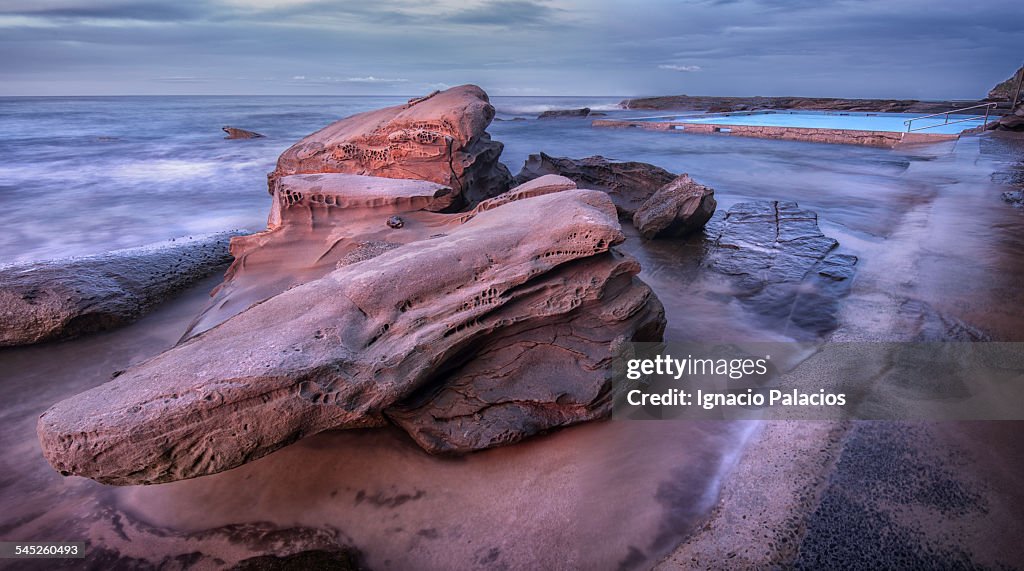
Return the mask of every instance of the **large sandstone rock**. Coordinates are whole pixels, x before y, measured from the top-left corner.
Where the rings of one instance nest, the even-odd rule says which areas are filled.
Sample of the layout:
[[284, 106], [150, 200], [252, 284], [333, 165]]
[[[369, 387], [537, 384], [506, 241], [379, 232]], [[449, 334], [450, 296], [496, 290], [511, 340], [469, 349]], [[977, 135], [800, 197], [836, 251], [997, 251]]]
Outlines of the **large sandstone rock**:
[[[226, 273], [225, 281], [215, 289], [211, 302], [189, 327], [186, 338], [199, 334], [256, 304], [298, 285], [317, 279], [342, 266], [359, 262], [406, 244], [441, 232], [432, 225], [431, 213], [447, 209], [455, 198], [453, 189], [433, 182], [334, 173], [284, 176], [275, 187], [267, 231], [234, 238], [231, 242], [231, 252], [235, 259]], [[387, 221], [396, 215], [402, 220], [402, 228], [391, 228]]]
[[563, 157], [553, 157], [543, 153], [531, 154], [515, 178], [515, 184], [521, 184], [545, 174], [557, 174], [573, 180], [579, 187], [603, 190], [609, 194], [621, 217], [631, 219], [639, 207], [656, 191], [676, 178], [674, 174], [659, 167], [647, 163], [630, 161], [626, 162], [615, 161], [601, 156], [594, 156], [578, 159]]
[[652, 239], [660, 237], [681, 237], [703, 229], [714, 213], [717, 205], [713, 189], [697, 183], [684, 173], [654, 193], [636, 212], [633, 218], [634, 225], [646, 239]]
[[[625, 342], [659, 340], [664, 328], [663, 308], [648, 287], [636, 278], [638, 263], [611, 248], [624, 239], [612, 203], [603, 192], [571, 189], [565, 180], [552, 177], [482, 203], [466, 214], [439, 214], [453, 194], [448, 187], [420, 181], [382, 181], [336, 175], [284, 177], [275, 189], [276, 226], [232, 244], [238, 258], [200, 327], [179, 345], [93, 389], [55, 405], [40, 417], [38, 430], [44, 453], [55, 469], [112, 484], [160, 483], [215, 473], [261, 457], [300, 438], [328, 429], [370, 427], [394, 421], [429, 451], [462, 452], [508, 443], [545, 430], [610, 414], [612, 357]], [[384, 223], [396, 215], [404, 220], [399, 229]]]
[[282, 176], [305, 173], [346, 173], [432, 181], [455, 190], [454, 205], [473, 204], [506, 191], [512, 182], [507, 168], [498, 161], [503, 145], [491, 139], [485, 130], [494, 117], [495, 111], [484, 91], [474, 85], [464, 85], [412, 100], [406, 104], [358, 114], [338, 121], [306, 137], [285, 151], [279, 158], [276, 168], [269, 176], [271, 194]]
[[44, 341], [69, 338], [126, 324], [136, 319], [172, 294], [226, 266], [232, 260], [227, 247], [229, 239], [238, 233], [222, 233], [196, 238], [183, 238], [161, 244], [71, 259], [36, 262], [0, 267], [0, 346], [24, 345]]

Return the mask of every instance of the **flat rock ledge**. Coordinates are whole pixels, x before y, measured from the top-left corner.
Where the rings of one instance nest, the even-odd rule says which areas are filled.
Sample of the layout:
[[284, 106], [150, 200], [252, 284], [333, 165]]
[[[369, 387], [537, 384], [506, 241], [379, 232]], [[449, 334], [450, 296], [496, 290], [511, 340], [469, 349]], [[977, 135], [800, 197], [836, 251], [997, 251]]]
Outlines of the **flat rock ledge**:
[[800, 208], [796, 202], [772, 201], [737, 203], [731, 207], [723, 219], [708, 226], [707, 232], [713, 241], [702, 263], [705, 267], [726, 276], [731, 283], [734, 295], [749, 309], [772, 321], [782, 321], [791, 335], [801, 330], [813, 335], [824, 335], [838, 327], [838, 303], [849, 291], [855, 274], [856, 256], [834, 252], [839, 244], [835, 239], [825, 236], [819, 228], [816, 213]]
[[[455, 190], [435, 182], [407, 181], [396, 191], [393, 180], [325, 173], [320, 179], [283, 177], [275, 190], [275, 215], [268, 231], [238, 239], [231, 245], [237, 259], [197, 327], [178, 345], [95, 388], [56, 404], [39, 418], [38, 431], [44, 455], [58, 471], [119, 485], [162, 483], [216, 473], [255, 460], [297, 440], [325, 430], [397, 424], [430, 453], [461, 453], [512, 443], [546, 430], [610, 415], [612, 399], [612, 360], [628, 341], [660, 341], [665, 325], [663, 308], [649, 287], [638, 279], [639, 264], [613, 247], [624, 239], [612, 202], [604, 192], [575, 189], [571, 181], [553, 176], [483, 202], [467, 213], [442, 213]], [[385, 223], [394, 216], [404, 221], [398, 228]]]
[[174, 293], [223, 268], [232, 261], [228, 246], [230, 238], [239, 232], [227, 232], [192, 238], [180, 238], [159, 244], [76, 258], [25, 263], [0, 267], [0, 346], [14, 346], [70, 338], [130, 323]]

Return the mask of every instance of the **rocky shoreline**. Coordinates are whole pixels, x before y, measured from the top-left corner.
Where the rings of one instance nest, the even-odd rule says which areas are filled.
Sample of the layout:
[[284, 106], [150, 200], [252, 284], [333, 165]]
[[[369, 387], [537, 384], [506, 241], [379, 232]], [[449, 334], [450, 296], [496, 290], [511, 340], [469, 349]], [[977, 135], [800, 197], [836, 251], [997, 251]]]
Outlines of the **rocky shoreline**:
[[238, 230], [205, 236], [180, 238], [163, 243], [71, 259], [26, 263], [0, 267], [0, 347], [22, 345], [65, 339], [125, 325], [137, 319], [178, 292], [201, 279], [227, 267], [232, 260], [228, 246], [232, 237], [242, 235]]
[[859, 99], [796, 97], [769, 97], [765, 96], [737, 97], [670, 95], [627, 99], [620, 102], [620, 106], [625, 109], [648, 110], [681, 110], [715, 112], [730, 112], [763, 109], [843, 111], [858, 112], [915, 113], [927, 114], [944, 112], [953, 109], [983, 104], [989, 100], [925, 101], [913, 100]]
[[[672, 319], [658, 295], [670, 291], [635, 250], [650, 243], [675, 263], [684, 249], [702, 249], [694, 274], [729, 286], [711, 294], [759, 316], [794, 339], [846, 339], [859, 333], [843, 327], [838, 300], [849, 294], [859, 263], [857, 257], [836, 251], [838, 243], [814, 212], [780, 200], [731, 202], [718, 213], [715, 190], [688, 176], [636, 161], [531, 155], [515, 178], [499, 160], [502, 146], [485, 131], [495, 113], [482, 89], [463, 86], [336, 122], [286, 149], [268, 179], [272, 202], [266, 231], [231, 238], [229, 257], [224, 235], [147, 258], [144, 251], [0, 270], [0, 294], [13, 319], [56, 326], [18, 326], [33, 334], [10, 345], [76, 336], [129, 323], [198, 278], [232, 264], [179, 342], [147, 360], [127, 359], [110, 379], [94, 374], [41, 416], [37, 427], [42, 453], [58, 472], [121, 486], [175, 482], [148, 490], [196, 490], [247, 487], [249, 477], [313, 453], [333, 471], [349, 470], [348, 459], [323, 460], [338, 441], [406, 441], [408, 457], [459, 456], [457, 463], [537, 444], [533, 436], [558, 431], [566, 450], [573, 450], [572, 430], [591, 430], [609, 415], [610, 364], [625, 342], [661, 340]], [[1008, 433], [968, 428], [962, 440], [940, 429], [855, 423], [795, 422], [762, 425], [738, 458], [707, 458], [731, 470], [716, 507], [658, 569], [703, 569], [727, 563], [744, 568], [817, 567], [837, 548], [847, 560], [878, 568], [891, 561], [885, 552], [859, 548], [862, 537], [913, 555], [914, 564], [975, 563], [978, 554], [930, 523], [961, 509], [952, 526], [977, 539], [984, 534], [987, 509], [1005, 529], [1015, 529], [1012, 508], [993, 507], [1020, 479], [1010, 476], [985, 489], [967, 470], [944, 470], [941, 466], [993, 461], [971, 451]], [[126, 513], [104, 513], [103, 538], [121, 546], [125, 553], [95, 548], [98, 560], [125, 565], [133, 538], [159, 543], [186, 541], [200, 546], [167, 565], [207, 564], [250, 569], [317, 564], [362, 567], [355, 541], [330, 526], [279, 530], [269, 525], [180, 535], [135, 524]], [[417, 501], [428, 492], [341, 490], [354, 504], [392, 510]], [[212, 559], [198, 552], [237, 533], [259, 550]], [[268, 550], [264, 538], [300, 536], [301, 550], [282, 554]], [[869, 483], [890, 476], [916, 485], [912, 498]], [[475, 547], [474, 561], [484, 566], [503, 562], [500, 547]], [[671, 548], [658, 536], [625, 567]], [[443, 537], [437, 529], [402, 530], [424, 543]], [[900, 318], [925, 332], [924, 309]], [[39, 318], [39, 307], [59, 307], [65, 314]], [[325, 489], [318, 498], [334, 498], [340, 490]], [[950, 453], [936, 461], [937, 446]]]
[[[508, 444], [555, 428], [610, 416], [612, 361], [626, 342], [660, 340], [665, 326], [664, 309], [649, 287], [636, 277], [640, 264], [615, 248], [624, 240], [615, 204], [605, 191], [579, 189], [573, 180], [549, 173], [508, 188], [512, 177], [497, 160], [501, 147], [485, 131], [495, 112], [476, 86], [461, 86], [390, 108], [345, 118], [286, 149], [268, 180], [273, 199], [267, 231], [231, 240], [234, 261], [209, 303], [177, 346], [92, 390], [57, 404], [40, 417], [38, 429], [44, 453], [57, 471], [119, 485], [162, 483], [212, 474], [248, 463], [302, 438], [325, 430], [398, 425], [429, 453], [462, 453]], [[650, 236], [699, 231], [715, 211], [711, 190], [665, 172], [660, 185], [632, 190], [640, 203], [660, 191], [680, 200], [663, 212], [644, 202], [635, 213], [649, 214]]]

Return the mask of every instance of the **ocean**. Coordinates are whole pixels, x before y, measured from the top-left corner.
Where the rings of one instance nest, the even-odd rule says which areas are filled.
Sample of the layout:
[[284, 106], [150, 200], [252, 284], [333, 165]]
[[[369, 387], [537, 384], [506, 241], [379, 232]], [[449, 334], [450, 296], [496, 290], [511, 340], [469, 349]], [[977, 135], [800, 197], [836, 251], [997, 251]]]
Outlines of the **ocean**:
[[[256, 229], [263, 225], [269, 204], [265, 175], [272, 170], [278, 155], [300, 138], [336, 120], [360, 112], [407, 101], [401, 97], [8, 97], [0, 99], [0, 206], [8, 215], [7, 231], [0, 235], [0, 263], [88, 254], [184, 236], [236, 228]], [[543, 110], [588, 105], [601, 109], [615, 106], [615, 98], [496, 98], [500, 118], [533, 117]], [[253, 140], [224, 140], [224, 124], [256, 131], [267, 137]], [[526, 154], [512, 157], [512, 166], [520, 165]], [[523, 151], [536, 146], [522, 140]], [[495, 131], [502, 131], [501, 122], [495, 123]]]
[[[0, 206], [6, 214], [6, 231], [0, 235], [0, 264], [82, 255], [229, 229], [257, 230], [264, 225], [269, 205], [265, 175], [272, 170], [279, 154], [299, 139], [345, 116], [407, 101], [404, 97], [282, 97], [185, 96], [173, 97], [0, 97]], [[515, 175], [531, 152], [576, 157], [598, 154], [619, 159], [651, 162], [675, 172], [688, 172], [719, 190], [719, 199], [792, 194], [800, 199], [800, 187], [814, 186], [821, 175], [844, 185], [832, 191], [844, 192], [858, 186], [856, 178], [876, 179], [879, 174], [898, 173], [909, 159], [889, 150], [717, 137], [668, 136], [658, 133], [590, 128], [590, 119], [535, 120], [540, 111], [587, 106], [613, 117], [634, 117], [638, 112], [617, 109], [618, 97], [493, 97], [498, 114], [488, 131], [506, 146], [502, 159]], [[225, 140], [221, 127], [226, 125], [257, 131], [267, 138], [248, 140]], [[757, 173], [757, 188], [752, 188], [750, 173]]]
[[[884, 283], [902, 272], [915, 286], [913, 296], [932, 298], [959, 312], [977, 306], [986, 322], [1014, 279], [1004, 260], [1016, 258], [1022, 249], [1017, 209], [1007, 208], [998, 197], [1005, 188], [992, 182], [993, 173], [1008, 168], [992, 140], [966, 136], [959, 141], [892, 149], [628, 129], [594, 128], [589, 118], [536, 119], [543, 110], [587, 107], [616, 119], [652, 113], [618, 109], [619, 97], [492, 97], [498, 115], [487, 131], [505, 146], [501, 159], [515, 175], [532, 152], [578, 158], [593, 155], [652, 163], [677, 173], [686, 173], [715, 190], [719, 219], [734, 203], [752, 200], [789, 200], [817, 213], [822, 231], [840, 241], [840, 252], [859, 256], [858, 283], [865, 289], [875, 275]], [[351, 114], [406, 102], [406, 97], [183, 96], [177, 97], [0, 97], [0, 206], [6, 214], [5, 232], [0, 233], [0, 264], [78, 256], [232, 229], [257, 231], [265, 227], [270, 201], [265, 180], [280, 153], [306, 135]], [[681, 328], [704, 335], [775, 335], [710, 291], [697, 290], [692, 280], [696, 243], [689, 243], [629, 241], [623, 248], [641, 260], [644, 279], [653, 284], [662, 300], [690, 316]], [[227, 141], [220, 127], [227, 125], [257, 131], [266, 138]], [[1008, 332], [1016, 328], [1014, 317], [990, 326]], [[966, 283], [949, 270], [981, 277]]]

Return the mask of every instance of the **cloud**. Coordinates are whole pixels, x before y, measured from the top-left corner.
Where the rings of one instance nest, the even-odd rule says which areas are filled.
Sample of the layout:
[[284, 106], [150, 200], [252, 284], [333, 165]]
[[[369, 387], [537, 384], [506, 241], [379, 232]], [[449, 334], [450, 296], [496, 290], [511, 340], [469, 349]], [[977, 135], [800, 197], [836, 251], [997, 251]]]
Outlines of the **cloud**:
[[555, 18], [559, 16], [560, 10], [541, 2], [530, 0], [491, 0], [475, 7], [459, 9], [444, 19], [449, 22], [459, 24], [511, 27], [530, 25], [550, 24]]
[[393, 79], [377, 77], [370, 75], [372, 76], [360, 77], [351, 77], [340, 80], [341, 81], [351, 83], [404, 83], [410, 80], [403, 78], [391, 78]]
[[208, 83], [212, 81], [211, 78], [195, 76], [166, 76], [154, 78], [154, 81], [172, 83]]
[[107, 21], [124, 20], [150, 22], [178, 22], [194, 20], [202, 17], [207, 11], [208, 7], [201, 1], [177, 3], [157, 0], [129, 2], [122, 1], [112, 2], [69, 2], [56, 1], [24, 2], [20, 0], [15, 0], [0, 8], [0, 15], [16, 16], [61, 22], [88, 21]]
[[701, 66], [693, 65], [664, 64], [663, 64], [658, 66], [659, 69], [669, 70], [679, 72], [699, 72], [703, 70]]
[[990, 0], [986, 10], [964, 11], [959, 4], [921, 0], [645, 0], [641, 3], [601, 0], [186, 0], [0, 0], [0, 94], [369, 94], [412, 95], [431, 84], [475, 83], [497, 94], [632, 95], [677, 93], [684, 78], [688, 92], [713, 95], [804, 95], [943, 99], [980, 97], [1019, 66], [1019, 46], [1024, 44], [1024, 5], [1018, 0]]

